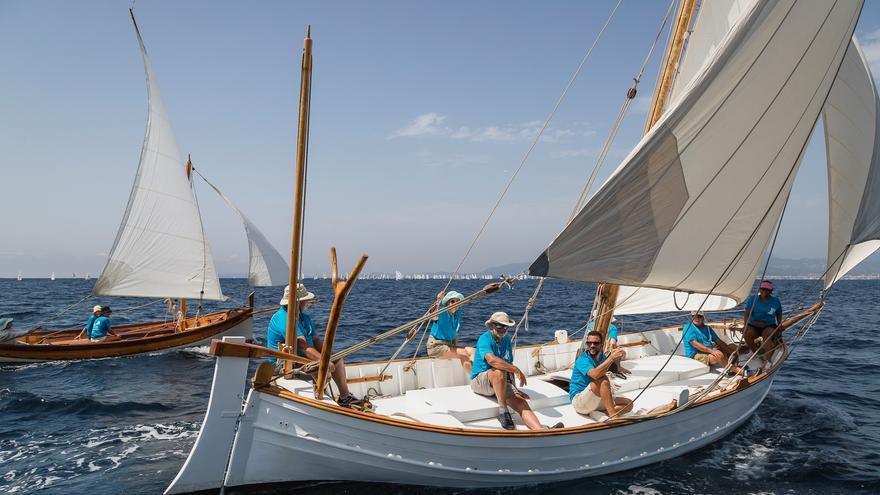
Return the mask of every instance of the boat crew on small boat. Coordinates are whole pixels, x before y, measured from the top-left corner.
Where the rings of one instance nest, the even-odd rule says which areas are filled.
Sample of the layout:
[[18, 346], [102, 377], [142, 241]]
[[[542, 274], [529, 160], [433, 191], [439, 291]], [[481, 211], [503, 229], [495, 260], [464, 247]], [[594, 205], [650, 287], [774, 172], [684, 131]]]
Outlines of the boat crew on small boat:
[[[478, 340], [471, 376], [471, 388], [475, 393], [486, 396], [495, 396], [498, 402], [499, 410], [498, 419], [504, 429], [511, 430], [516, 428], [509, 410], [508, 406], [519, 414], [528, 428], [532, 430], [544, 429], [527, 402], [530, 396], [516, 389], [512, 381], [515, 374], [520, 386], [526, 386], [526, 375], [513, 363], [513, 351], [511, 337], [507, 335], [508, 331], [515, 323], [505, 312], [496, 312], [484, 323], [488, 330]], [[553, 428], [563, 428], [563, 423], [557, 423]]]
[[6, 343], [15, 344], [17, 336], [13, 330], [13, 318], [0, 318], [0, 342]]
[[[781, 337], [781, 335], [777, 335], [776, 328], [782, 321], [782, 308], [780, 300], [772, 294], [774, 287], [771, 281], [765, 280], [760, 282], [758, 294], [749, 296], [744, 303], [745, 310], [744, 317], [745, 327], [743, 337], [750, 350], [754, 353], [762, 347], [765, 352], [773, 347], [769, 344], [770, 339]], [[759, 336], [763, 342], [759, 345], [756, 341]]]
[[[296, 354], [317, 361], [321, 359], [323, 344], [322, 339], [318, 336], [313, 322], [310, 316], [306, 311], [318, 301], [314, 293], [309, 292], [301, 282], [297, 287], [295, 296], [298, 303], [299, 314], [297, 320], [296, 345]], [[267, 332], [267, 347], [285, 352], [286, 332], [288, 318], [287, 310], [290, 294], [290, 285], [285, 287], [283, 297], [279, 302], [280, 308], [271, 318]], [[343, 358], [329, 363], [329, 370], [333, 380], [341, 392], [336, 402], [341, 406], [350, 407], [363, 402], [350, 393], [347, 382], [345, 371], [345, 364]], [[276, 363], [275, 358], [270, 358], [270, 362]]]
[[108, 306], [101, 307], [100, 315], [93, 322], [89, 335], [91, 342], [99, 342], [103, 341], [110, 335], [117, 337], [119, 336], [112, 331], [110, 319], [112, 312], [111, 308]]
[[[724, 366], [736, 351], [736, 346], [722, 341], [710, 326], [705, 323], [705, 318], [702, 312], [697, 311], [692, 314], [692, 321], [687, 323], [683, 329], [683, 335], [684, 351], [686, 356], [709, 366]], [[733, 365], [730, 371], [737, 373], [741, 370], [738, 365]]]
[[569, 395], [576, 413], [587, 415], [595, 411], [605, 411], [610, 416], [615, 416], [629, 412], [632, 408], [633, 404], [632, 400], [626, 398], [613, 396], [610, 380], [607, 375], [613, 364], [625, 357], [625, 350], [618, 348], [613, 350], [607, 355], [602, 352], [603, 346], [603, 338], [601, 333], [597, 331], [590, 331], [587, 336], [586, 343], [586, 352], [581, 352], [574, 364], [572, 371], [569, 389]]
[[[427, 344], [427, 353], [429, 357], [437, 359], [459, 359], [466, 373], [470, 374], [475, 350], [471, 347], [459, 347], [457, 341], [460, 328], [462, 314], [459, 308], [453, 308], [436, 316], [431, 328]], [[441, 309], [460, 301], [465, 297], [457, 291], [448, 291], [445, 295], [441, 292], [437, 298], [442, 298], [438, 304]], [[432, 307], [431, 311], [436, 311], [437, 307]]]
[[100, 305], [94, 305], [92, 313], [89, 317], [83, 329], [77, 337], [78, 338], [90, 338], [92, 328], [95, 321], [101, 314], [102, 306]]

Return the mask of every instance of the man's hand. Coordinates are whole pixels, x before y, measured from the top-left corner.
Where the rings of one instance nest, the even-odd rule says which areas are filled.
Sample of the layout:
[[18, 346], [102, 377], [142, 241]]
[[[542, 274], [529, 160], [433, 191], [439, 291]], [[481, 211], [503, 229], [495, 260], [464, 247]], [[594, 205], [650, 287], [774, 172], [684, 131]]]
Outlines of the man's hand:
[[711, 355], [715, 356], [717, 359], [722, 360], [724, 359], [724, 355], [723, 354], [720, 350], [716, 349], [712, 349], [711, 351]]
[[525, 374], [518, 368], [517, 367], [515, 373], [519, 382], [519, 387], [525, 386], [527, 382]]
[[631, 374], [632, 372], [622, 366], [618, 365], [618, 369], [620, 373], [627, 374]]
[[514, 395], [514, 396], [524, 400], [529, 400], [530, 398], [530, 396], [524, 392], [522, 391], [516, 391]]
[[616, 361], [626, 357], [626, 352], [624, 349], [620, 348], [615, 348], [617, 349], [612, 350], [609, 357], [614, 360]]

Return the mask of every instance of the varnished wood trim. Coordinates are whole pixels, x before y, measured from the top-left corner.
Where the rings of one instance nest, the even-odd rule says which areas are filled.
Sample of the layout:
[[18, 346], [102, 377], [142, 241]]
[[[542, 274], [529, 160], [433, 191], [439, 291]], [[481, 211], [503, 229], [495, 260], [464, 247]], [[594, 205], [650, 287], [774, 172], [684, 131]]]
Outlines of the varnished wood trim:
[[214, 339], [211, 344], [210, 353], [215, 356], [219, 357], [264, 358], [272, 357], [286, 360], [301, 364], [306, 364], [311, 362], [311, 360], [292, 354], [253, 344], [229, 342]]
[[369, 376], [347, 379], [346, 381], [348, 384], [352, 384], [370, 382], [382, 382], [390, 380], [394, 377], [390, 375], [382, 375], [381, 377], [378, 375], [373, 375]]

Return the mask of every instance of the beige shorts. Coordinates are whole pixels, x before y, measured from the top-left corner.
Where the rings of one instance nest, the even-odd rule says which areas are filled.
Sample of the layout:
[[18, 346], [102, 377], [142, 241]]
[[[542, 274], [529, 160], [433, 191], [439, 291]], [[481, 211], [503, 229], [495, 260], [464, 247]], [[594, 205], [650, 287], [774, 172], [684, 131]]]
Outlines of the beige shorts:
[[[488, 370], [478, 374], [478, 375], [471, 380], [470, 385], [473, 391], [478, 394], [486, 396], [495, 396], [495, 392], [488, 376], [489, 371]], [[507, 396], [512, 396], [516, 391], [511, 382], [506, 380], [507, 392]]]
[[447, 352], [456, 348], [453, 342], [436, 339], [432, 336], [429, 335], [427, 343], [427, 353], [429, 357], [434, 358], [440, 357]]
[[709, 358], [709, 354], [700, 352], [697, 352], [693, 357], [693, 359], [697, 360], [697, 361], [706, 365], [710, 365]]
[[603, 411], [605, 408], [603, 403], [600, 397], [596, 395], [588, 387], [573, 397], [572, 404], [576, 412], [583, 415], [586, 415], [594, 411]]

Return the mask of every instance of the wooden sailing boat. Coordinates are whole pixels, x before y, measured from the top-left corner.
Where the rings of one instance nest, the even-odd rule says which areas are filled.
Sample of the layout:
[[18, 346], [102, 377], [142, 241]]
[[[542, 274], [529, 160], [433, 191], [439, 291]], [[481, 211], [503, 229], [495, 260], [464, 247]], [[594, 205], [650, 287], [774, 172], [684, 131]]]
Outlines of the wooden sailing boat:
[[[870, 71], [852, 35], [863, 3], [855, 0], [832, 2], [781, 1], [701, 2], [708, 11], [694, 21], [695, 0], [684, 0], [667, 58], [648, 132], [615, 172], [529, 269], [535, 275], [604, 283], [599, 301], [617, 314], [731, 307], [749, 293], [780, 218], [806, 145], [820, 114], [824, 114], [832, 205], [826, 289], [880, 245], [880, 104]], [[166, 493], [184, 493], [228, 487], [314, 480], [353, 480], [471, 488], [520, 485], [568, 480], [629, 469], [678, 456], [722, 438], [748, 419], [769, 391], [775, 374], [823, 308], [824, 292], [817, 304], [783, 322], [783, 326], [800, 325], [792, 339], [766, 356], [741, 356], [757, 374], [727, 376], [681, 354], [681, 328], [671, 327], [619, 335], [632, 377], [618, 384], [620, 395], [635, 398], [636, 414], [612, 418], [575, 414], [564, 388], [579, 342], [518, 347], [513, 362], [527, 374], [531, 407], [545, 425], [562, 420], [566, 428], [536, 431], [500, 429], [495, 401], [473, 394], [458, 360], [417, 359], [346, 365], [349, 386], [356, 395], [374, 391], [372, 412], [346, 409], [323, 397], [326, 364], [332, 356], [325, 347], [320, 363], [226, 339], [211, 346], [217, 360], [209, 408], [192, 452]], [[271, 355], [302, 365], [300, 371], [319, 371], [316, 384], [260, 366], [245, 401], [239, 397], [250, 359]], [[742, 331], [742, 320], [712, 324], [725, 341], [737, 341]], [[334, 360], [411, 327], [429, 315], [333, 355]], [[682, 58], [681, 41], [693, 22], [692, 46]], [[307, 38], [303, 67], [311, 67], [310, 42]], [[458, 303], [498, 289], [494, 284]], [[328, 324], [326, 341], [332, 341], [333, 326]]]
[[[103, 358], [208, 344], [212, 338], [231, 335], [251, 339], [253, 298], [249, 298], [249, 306], [210, 314], [200, 314], [202, 300], [225, 300], [206, 239], [191, 181], [191, 163], [182, 159], [149, 58], [132, 11], [131, 16], [145, 68], [149, 105], [147, 128], [137, 173], [125, 213], [107, 262], [93, 289], [93, 295], [180, 299], [180, 316], [176, 319], [113, 327], [118, 337], [91, 343], [80, 328], [30, 334], [19, 338], [14, 344], [0, 345], [0, 361], [9, 362]], [[281, 257], [252, 223], [224, 197], [240, 216], [245, 225], [250, 247], [250, 283], [254, 286], [285, 284], [287, 268]], [[193, 316], [187, 317], [187, 299], [199, 301], [199, 311]]]

